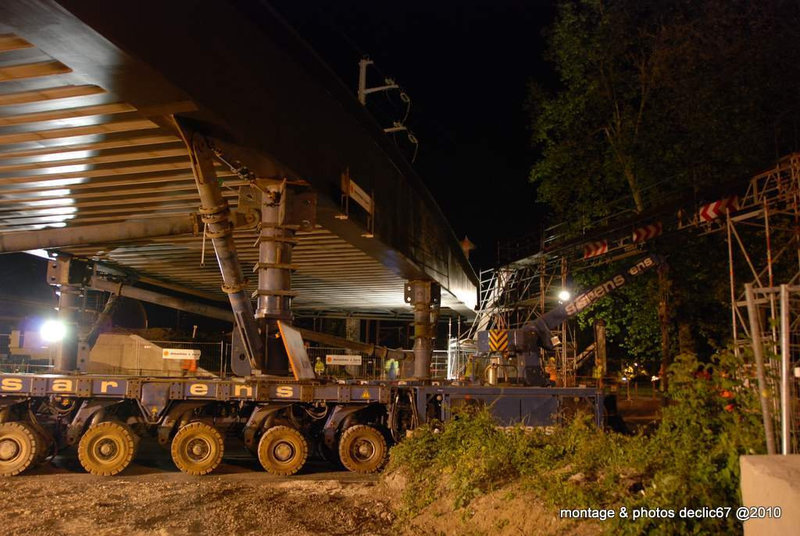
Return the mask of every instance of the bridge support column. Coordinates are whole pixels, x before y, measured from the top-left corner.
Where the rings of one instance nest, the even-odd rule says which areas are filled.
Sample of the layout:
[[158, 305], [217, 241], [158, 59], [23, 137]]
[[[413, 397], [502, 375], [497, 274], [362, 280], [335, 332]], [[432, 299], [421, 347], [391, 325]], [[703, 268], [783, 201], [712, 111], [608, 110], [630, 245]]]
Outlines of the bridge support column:
[[438, 304], [440, 300], [440, 288], [437, 284], [430, 281], [418, 280], [408, 281], [405, 287], [405, 301], [414, 307], [414, 379], [429, 379], [433, 346], [432, 342], [435, 326], [432, 322], [432, 312], [438, 310]]
[[78, 370], [78, 363], [79, 327], [77, 321], [81, 299], [80, 292], [80, 287], [61, 285], [59, 288], [58, 319], [66, 328], [66, 332], [59, 344], [55, 358], [54, 366], [55, 372], [73, 372]]
[[84, 323], [83, 301], [84, 283], [87, 275], [85, 262], [74, 264], [70, 256], [61, 255], [49, 263], [47, 277], [48, 283], [57, 288], [59, 293], [58, 308], [58, 320], [66, 327], [66, 332], [63, 338], [59, 343], [55, 357], [54, 368], [56, 372], [64, 372], [87, 371], [88, 365], [90, 348], [86, 340], [87, 329]]
[[291, 289], [291, 271], [296, 268], [291, 264], [293, 247], [296, 243], [295, 234], [295, 227], [287, 224], [287, 212], [290, 210], [287, 191], [285, 183], [266, 185], [262, 190], [260, 231], [259, 238], [259, 259], [253, 270], [258, 272], [258, 288], [256, 292], [258, 299], [256, 314], [267, 332], [267, 372], [271, 374], [284, 375], [289, 373], [288, 360], [282, 342], [269, 335], [278, 333], [277, 320], [290, 323], [292, 319], [291, 302], [295, 294]]

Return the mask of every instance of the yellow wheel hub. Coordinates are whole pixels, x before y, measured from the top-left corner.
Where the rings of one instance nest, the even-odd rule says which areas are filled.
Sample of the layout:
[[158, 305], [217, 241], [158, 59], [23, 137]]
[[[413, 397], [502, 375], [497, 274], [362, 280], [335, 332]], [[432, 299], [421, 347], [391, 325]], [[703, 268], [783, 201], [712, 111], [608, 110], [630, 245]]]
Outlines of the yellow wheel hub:
[[339, 454], [342, 464], [351, 471], [361, 473], [373, 473], [382, 469], [388, 459], [388, 447], [382, 433], [374, 427], [366, 425], [354, 425], [345, 430], [340, 439], [339, 446]]

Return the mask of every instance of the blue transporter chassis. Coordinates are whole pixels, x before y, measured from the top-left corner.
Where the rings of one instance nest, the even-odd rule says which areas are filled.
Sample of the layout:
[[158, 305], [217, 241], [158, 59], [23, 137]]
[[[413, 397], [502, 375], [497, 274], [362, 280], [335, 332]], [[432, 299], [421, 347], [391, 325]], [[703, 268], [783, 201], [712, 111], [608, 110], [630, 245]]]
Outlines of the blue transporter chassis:
[[310, 455], [317, 455], [357, 472], [369, 473], [380, 470], [386, 462], [389, 446], [404, 437], [406, 433], [430, 421], [447, 422], [460, 408], [487, 406], [500, 426], [552, 426], [578, 410], [590, 413], [599, 427], [603, 425], [603, 394], [599, 389], [583, 388], [460, 385], [443, 382], [332, 382], [320, 381], [304, 382], [256, 377], [231, 379], [161, 378], [103, 375], [54, 375], [0, 374], [0, 475], [19, 474], [50, 453], [75, 444], [82, 466], [94, 474], [117, 474], [133, 459], [140, 437], [150, 436], [169, 449], [178, 468], [193, 475], [211, 472], [220, 464], [226, 440], [241, 440], [269, 472], [287, 476], [301, 469]]

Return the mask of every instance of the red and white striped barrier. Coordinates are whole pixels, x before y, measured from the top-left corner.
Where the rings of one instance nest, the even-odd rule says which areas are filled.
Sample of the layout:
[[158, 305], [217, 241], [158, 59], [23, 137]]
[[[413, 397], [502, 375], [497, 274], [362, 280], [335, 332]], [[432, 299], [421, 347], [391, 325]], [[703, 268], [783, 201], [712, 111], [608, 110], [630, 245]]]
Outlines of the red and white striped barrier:
[[650, 240], [662, 234], [663, 230], [662, 222], [658, 222], [637, 228], [633, 230], [632, 239], [633, 243], [638, 243]]
[[738, 208], [738, 196], [731, 196], [702, 206], [699, 211], [698, 214], [700, 222], [709, 222], [720, 217], [722, 215], [726, 213], [728, 209], [735, 210]]
[[588, 259], [602, 255], [608, 252], [608, 242], [609, 241], [605, 240], [590, 242], [584, 245], [584, 259]]

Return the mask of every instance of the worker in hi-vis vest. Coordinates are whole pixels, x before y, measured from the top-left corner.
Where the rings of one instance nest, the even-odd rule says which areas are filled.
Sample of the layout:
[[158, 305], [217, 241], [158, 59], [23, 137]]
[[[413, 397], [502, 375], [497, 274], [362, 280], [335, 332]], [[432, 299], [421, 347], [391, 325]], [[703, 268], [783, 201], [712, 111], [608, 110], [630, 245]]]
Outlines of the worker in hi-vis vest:
[[325, 371], [325, 366], [321, 359], [321, 357], [317, 356], [314, 367], [314, 370], [317, 377], [321, 377], [324, 375]]
[[386, 378], [390, 380], [396, 380], [397, 376], [399, 365], [398, 361], [394, 359], [390, 358], [386, 360], [384, 367]]

